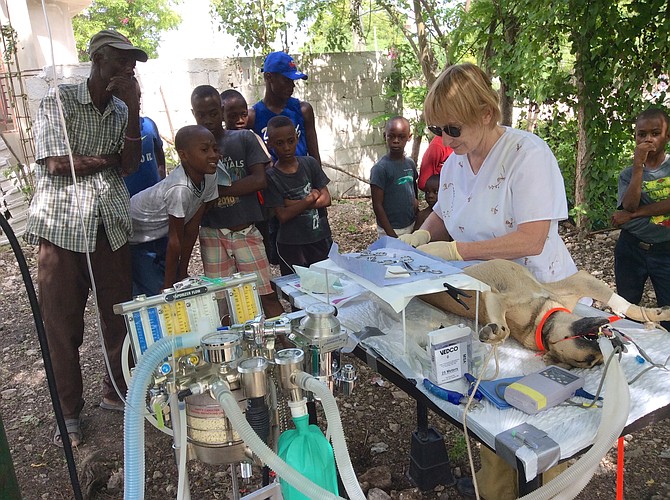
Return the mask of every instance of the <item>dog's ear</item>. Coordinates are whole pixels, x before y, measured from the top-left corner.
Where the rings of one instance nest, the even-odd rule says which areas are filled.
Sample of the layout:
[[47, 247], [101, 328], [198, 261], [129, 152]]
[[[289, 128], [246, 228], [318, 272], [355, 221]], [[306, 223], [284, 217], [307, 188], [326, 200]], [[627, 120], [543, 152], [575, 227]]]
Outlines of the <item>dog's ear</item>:
[[572, 334], [576, 336], [583, 335], [596, 334], [599, 328], [604, 325], [609, 323], [609, 319], [606, 317], [585, 317], [575, 321], [571, 324], [571, 328]]

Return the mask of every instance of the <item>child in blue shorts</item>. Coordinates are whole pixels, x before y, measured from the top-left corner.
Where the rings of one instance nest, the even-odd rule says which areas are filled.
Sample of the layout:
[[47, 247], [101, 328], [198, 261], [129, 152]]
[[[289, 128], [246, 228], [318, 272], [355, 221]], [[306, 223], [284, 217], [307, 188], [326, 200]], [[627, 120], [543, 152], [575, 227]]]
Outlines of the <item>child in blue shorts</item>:
[[188, 276], [188, 266], [206, 204], [218, 197], [216, 172], [219, 153], [213, 134], [200, 125], [182, 127], [176, 134], [175, 144], [181, 163], [165, 179], [133, 196], [130, 201], [130, 211], [133, 227], [133, 235], [130, 239], [132, 258], [134, 295], [143, 294], [149, 296], [157, 294]]

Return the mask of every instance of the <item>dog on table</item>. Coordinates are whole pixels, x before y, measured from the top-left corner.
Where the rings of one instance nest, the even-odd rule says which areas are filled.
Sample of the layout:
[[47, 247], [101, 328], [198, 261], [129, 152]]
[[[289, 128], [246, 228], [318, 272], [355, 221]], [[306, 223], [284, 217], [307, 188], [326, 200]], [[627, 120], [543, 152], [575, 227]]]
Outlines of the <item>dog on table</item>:
[[[612, 291], [608, 285], [585, 271], [581, 271], [561, 281], [550, 283], [540, 283], [524, 266], [508, 260], [491, 260], [464, 268], [464, 273], [490, 286], [491, 290], [482, 292], [479, 307], [479, 321], [483, 326], [478, 334], [482, 342], [494, 342], [504, 340], [510, 335], [528, 349], [545, 351], [544, 359], [547, 363], [584, 368], [589, 368], [604, 361], [597, 342], [598, 329], [611, 321], [606, 317], [581, 317], [571, 313], [580, 298], [589, 297], [606, 304], [619, 316], [646, 323], [656, 323], [670, 320], [670, 307], [644, 308], [630, 303]], [[475, 319], [475, 297], [461, 299], [469, 306], [467, 310], [444, 291], [420, 297], [425, 301], [447, 312]]]

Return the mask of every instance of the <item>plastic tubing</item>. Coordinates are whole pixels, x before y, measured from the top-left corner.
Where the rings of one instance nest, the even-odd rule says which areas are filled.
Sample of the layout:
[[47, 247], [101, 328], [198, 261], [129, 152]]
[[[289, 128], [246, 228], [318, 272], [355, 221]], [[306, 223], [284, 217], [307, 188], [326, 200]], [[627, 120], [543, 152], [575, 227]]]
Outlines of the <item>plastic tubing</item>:
[[179, 415], [179, 443], [174, 443], [179, 445], [178, 462], [178, 479], [177, 500], [185, 500], [190, 497], [190, 493], [187, 494], [188, 482], [186, 473], [187, 451], [187, 428], [186, 405], [184, 401], [178, 401]]
[[243, 440], [260, 459], [293, 487], [309, 498], [323, 500], [344, 500], [317, 485], [289, 465], [273, 452], [262, 440], [249, 424], [241, 411], [235, 398], [232, 394], [227, 383], [219, 381], [212, 384], [211, 391], [214, 397], [219, 403], [234, 428]]
[[154, 368], [175, 350], [199, 345], [201, 335], [193, 333], [163, 338], [151, 345], [139, 360], [130, 383], [124, 417], [124, 500], [140, 500], [144, 499], [145, 475], [144, 418], [143, 414], [134, 410], [133, 408], [143, 408], [145, 404], [145, 398], [152, 376]]
[[125, 381], [128, 386], [132, 377], [131, 372], [129, 361], [130, 345], [130, 335], [126, 334], [122, 347], [122, 356], [121, 360], [123, 376]]
[[[122, 364], [122, 369], [125, 381], [128, 386], [130, 385], [131, 373], [129, 361], [130, 347], [130, 335], [127, 333], [122, 346], [122, 356], [121, 360]], [[151, 413], [145, 412], [144, 416], [148, 422], [152, 424], [158, 430], [172, 437], [173, 435], [173, 430], [166, 426], [160, 426], [155, 416]], [[143, 411], [139, 409], [136, 411]]]
[[[616, 356], [611, 361], [605, 377], [606, 393], [604, 397], [601, 422], [593, 445], [576, 463], [547, 484], [522, 498], [527, 500], [562, 499], [573, 499], [581, 492], [591, 479], [599, 463], [617, 441], [628, 419], [630, 403], [630, 396], [627, 382], [625, 376]], [[599, 345], [605, 361], [609, 358], [613, 351], [612, 343], [606, 337], [599, 337]]]
[[300, 371], [295, 374], [295, 383], [305, 390], [313, 392], [316, 396], [320, 398], [329, 425], [337, 467], [348, 495], [351, 500], [365, 500], [366, 496], [363, 492], [357, 479], [352, 465], [347, 447], [340, 415], [335, 398], [327, 386], [314, 377], [304, 372]]

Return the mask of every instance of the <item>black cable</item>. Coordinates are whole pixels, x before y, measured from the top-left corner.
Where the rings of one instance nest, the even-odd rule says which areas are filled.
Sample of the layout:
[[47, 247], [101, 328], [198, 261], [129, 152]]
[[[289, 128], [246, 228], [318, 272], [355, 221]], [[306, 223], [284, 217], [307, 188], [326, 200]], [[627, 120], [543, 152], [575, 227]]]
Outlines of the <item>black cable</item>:
[[34, 286], [25, 257], [18, 241], [12, 229], [2, 213], [0, 216], [0, 227], [7, 236], [20, 269], [30, 304], [41, 349], [47, 381], [57, 423], [59, 429], [68, 466], [68, 470], [75, 500], [83, 500], [71, 443], [59, 399], [44, 326]]
[[316, 408], [316, 402], [314, 401], [308, 401], [307, 403], [308, 415], [308, 422], [309, 424], [318, 425], [318, 418]]

